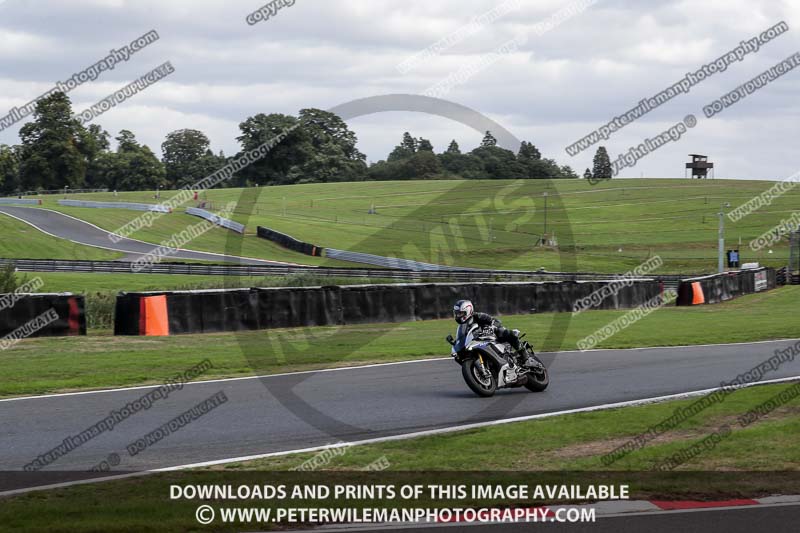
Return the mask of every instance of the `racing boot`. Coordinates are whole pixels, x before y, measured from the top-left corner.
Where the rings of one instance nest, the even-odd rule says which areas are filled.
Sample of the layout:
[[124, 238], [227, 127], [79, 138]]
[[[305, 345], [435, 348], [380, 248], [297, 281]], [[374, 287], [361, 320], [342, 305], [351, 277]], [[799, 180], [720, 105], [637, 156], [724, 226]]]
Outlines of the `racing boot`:
[[517, 360], [519, 365], [525, 368], [532, 369], [540, 369], [542, 365], [532, 356], [533, 351], [528, 342], [523, 342], [517, 346]]

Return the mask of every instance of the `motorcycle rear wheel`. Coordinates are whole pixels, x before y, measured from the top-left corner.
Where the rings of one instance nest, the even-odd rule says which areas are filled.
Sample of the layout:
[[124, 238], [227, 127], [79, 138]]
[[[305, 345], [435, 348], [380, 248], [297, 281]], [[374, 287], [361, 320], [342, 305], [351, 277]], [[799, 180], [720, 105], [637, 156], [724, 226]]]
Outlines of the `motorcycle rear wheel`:
[[541, 360], [535, 354], [531, 353], [531, 356], [538, 362], [542, 364], [542, 371], [540, 372], [532, 371], [528, 372], [525, 387], [532, 392], [542, 392], [549, 386], [549, 373]]
[[480, 370], [476, 364], [476, 359], [467, 359], [462, 364], [462, 375], [469, 388], [477, 395], [483, 397], [490, 397], [494, 395], [497, 387], [497, 382], [495, 377], [490, 370], [488, 377], [484, 378], [481, 374]]

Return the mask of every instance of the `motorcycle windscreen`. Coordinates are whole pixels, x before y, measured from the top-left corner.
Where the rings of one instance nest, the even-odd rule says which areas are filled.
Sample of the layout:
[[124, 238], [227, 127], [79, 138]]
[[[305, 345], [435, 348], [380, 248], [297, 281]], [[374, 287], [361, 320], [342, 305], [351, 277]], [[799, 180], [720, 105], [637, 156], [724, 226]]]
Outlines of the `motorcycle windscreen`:
[[471, 341], [473, 337], [472, 333], [476, 326], [467, 324], [462, 324], [458, 326], [456, 333], [456, 339], [454, 347], [454, 352], [459, 352], [465, 348]]

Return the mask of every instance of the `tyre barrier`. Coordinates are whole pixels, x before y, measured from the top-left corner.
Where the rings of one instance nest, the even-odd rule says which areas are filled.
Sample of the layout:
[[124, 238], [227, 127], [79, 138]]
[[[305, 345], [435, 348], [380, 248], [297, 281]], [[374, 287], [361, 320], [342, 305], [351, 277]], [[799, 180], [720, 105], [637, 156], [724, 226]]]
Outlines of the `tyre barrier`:
[[438, 272], [443, 271], [470, 271], [475, 269], [459, 267], [453, 267], [410, 260], [335, 249], [318, 247], [312, 244], [300, 241], [290, 236], [265, 227], [257, 226], [257, 232], [258, 236], [272, 241], [291, 250], [313, 256], [319, 256], [324, 255], [329, 258], [342, 261], [366, 264], [387, 268], [414, 271]]
[[243, 234], [245, 231], [245, 225], [222, 217], [206, 210], [198, 208], [188, 208], [184, 211], [190, 215], [201, 217], [215, 224], [238, 233]]
[[776, 270], [776, 285], [785, 285], [789, 283], [789, 276], [787, 276], [788, 268], [784, 266], [784, 267]]
[[168, 213], [173, 211], [167, 206], [159, 204], [151, 204], [120, 202], [101, 202], [77, 200], [58, 200], [58, 205], [73, 207], [100, 208], [110, 208]]
[[325, 249], [311, 244], [300, 241], [288, 235], [262, 226], [257, 226], [257, 236], [271, 241], [284, 247], [297, 252], [312, 256], [322, 256]]
[[761, 268], [728, 272], [683, 280], [679, 284], [676, 305], [681, 306], [686, 306], [719, 303], [743, 295], [776, 288], [776, 271], [772, 268]]
[[32, 199], [10, 198], [0, 198], [0, 205], [13, 205], [11, 204], [20, 205], [42, 205], [42, 199]]
[[0, 337], [7, 339], [28, 337], [86, 335], [86, 324], [85, 301], [84, 296], [67, 293], [51, 294], [47, 293], [27, 294], [0, 294]]
[[[477, 310], [495, 315], [521, 314], [537, 312], [571, 312], [575, 303], [610, 283], [606, 281], [561, 281], [553, 282], [444, 283], [336, 286], [283, 288], [226, 289], [194, 291], [120, 293], [116, 299], [114, 334], [152, 336], [297, 327], [400, 322], [450, 318], [454, 301], [464, 298], [473, 300]], [[655, 280], [639, 280], [628, 286], [618, 287], [616, 293], [599, 303], [597, 309], [619, 309], [636, 307], [660, 295], [660, 283]]]

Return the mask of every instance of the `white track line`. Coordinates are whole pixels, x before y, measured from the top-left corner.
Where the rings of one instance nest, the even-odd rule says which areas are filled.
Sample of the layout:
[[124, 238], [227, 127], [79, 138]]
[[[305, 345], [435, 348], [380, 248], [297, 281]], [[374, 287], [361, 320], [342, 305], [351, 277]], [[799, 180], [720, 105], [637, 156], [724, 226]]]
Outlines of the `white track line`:
[[[385, 366], [420, 363], [450, 360], [451, 356], [368, 364], [328, 368], [261, 375], [193, 381], [185, 383], [183, 385], [198, 385], [249, 380], [258, 380], [270, 378], [317, 373], [356, 370]], [[583, 355], [594, 352], [627, 351], [663, 349], [747, 345], [756, 344], [763, 344], [785, 342], [798, 342], [800, 339], [780, 339], [776, 340], [731, 343], [651, 347], [644, 347], [617, 349], [595, 349], [583, 351], [577, 350], [554, 352], [542, 352], [538, 355], [578, 354]], [[71, 396], [153, 389], [158, 388], [164, 384], [157, 384], [105, 389], [13, 397], [0, 399], [0, 402], [5, 402]]]
[[[719, 390], [712, 388], [668, 395], [599, 405], [553, 412], [453, 426], [349, 442], [342, 442], [305, 448], [258, 454], [165, 467], [146, 471], [99, 478], [72, 481], [0, 492], [0, 497], [42, 490], [46, 490], [84, 484], [122, 479], [150, 474], [185, 470], [296, 454], [318, 452], [326, 449], [351, 447], [423, 437], [507, 424], [554, 417], [562, 415], [582, 413], [644, 405], [701, 396]], [[732, 387], [738, 389], [800, 380], [800, 376], [794, 376], [741, 385]]]
[[[293, 263], [276, 261], [257, 258], [253, 258], [242, 256], [232, 256], [211, 252], [180, 248], [176, 248], [179, 251], [222, 257], [230, 257], [240, 259], [245, 259], [263, 262], [268, 264], [285, 265], [302, 267], [317, 268], [311, 265], [305, 265]], [[110, 235], [116, 235], [127, 240], [139, 242], [149, 246], [158, 247], [159, 245], [136, 239], [129, 237], [124, 237], [116, 234], [87, 221], [65, 213], [46, 208], [32, 208], [52, 212], [70, 218], [93, 227]], [[138, 253], [136, 252], [128, 252], [131, 253]]]
[[[289, 455], [308, 452], [316, 452], [332, 448], [349, 447], [429, 436], [520, 422], [548, 418], [556, 416], [643, 405], [700, 396], [716, 391], [718, 388], [706, 389], [655, 397], [599, 405], [553, 412], [545, 413], [453, 426], [357, 441], [331, 444], [296, 450], [291, 450], [209, 461], [156, 469], [152, 472], [164, 472], [211, 466], [235, 462]], [[795, 381], [800, 380], [800, 375], [734, 386], [733, 389], [747, 388], [755, 386]]]
[[[618, 512], [603, 512], [602, 508], [607, 504], [613, 504], [621, 502], [605, 502], [571, 505], [535, 505], [549, 509], [566, 508], [593, 508], [597, 510], [596, 519], [635, 517], [654, 515], [725, 511], [746, 510], [796, 506], [800, 505], [800, 501], [796, 501], [797, 496], [791, 496], [796, 500], [791, 502], [774, 504], [766, 503], [760, 503], [756, 505], [748, 505], [666, 510], [651, 508], [651, 504], [640, 510], [635, 509], [635, 504], [649, 504], [649, 500], [628, 500], [622, 502], [630, 505], [631, 509]], [[443, 528], [523, 524], [527, 522], [463, 522], [441, 523], [403, 523], [389, 524], [385, 523], [368, 525], [358, 524], [337, 524], [325, 525], [312, 529], [291, 530], [298, 533], [309, 532], [323, 532], [330, 533], [338, 531], [356, 532], [363, 531], [390, 530], [411, 530], [425, 528]]]
[[615, 348], [600, 348], [582, 351], [576, 350], [562, 351], [557, 353], [580, 353], [600, 351], [629, 351], [642, 350], [665, 349], [701, 347], [731, 346], [744, 345], [763, 344], [781, 342], [800, 342], [800, 338], [787, 338], [785, 339], [778, 339], [758, 341], [727, 343], [713, 343], [705, 344], [683, 345], [658, 346], [646, 347], [638, 347], [614, 349]]
[[[251, 376], [247, 376], [232, 378], [224, 378], [186, 382], [183, 386], [192, 385], [200, 385], [213, 383], [230, 382], [248, 380], [255, 380], [296, 375], [363, 369], [368, 368], [415, 363], [450, 360], [450, 357], [440, 357], [415, 360], [410, 360], [362, 365], [320, 369]], [[0, 402], [40, 399], [44, 399], [56, 397], [73, 396], [106, 393], [111, 393], [123, 391], [154, 389], [160, 387], [163, 383], [157, 384], [108, 389], [70, 392], [17, 397], [0, 399]]]
[[[145, 253], [94, 244], [87, 243], [55, 235], [41, 228], [35, 224], [29, 221], [7, 212], [0, 210], [0, 214], [6, 215], [26, 224], [45, 234], [58, 239], [86, 246], [129, 254], [144, 255]], [[224, 258], [247, 259], [262, 262], [269, 265], [286, 266], [292, 266], [314, 268], [318, 267], [311, 265], [306, 265], [240, 256], [232, 256], [211, 252], [180, 248], [178, 248], [179, 251], [209, 255]], [[115, 234], [92, 223], [64, 213], [45, 208], [27, 208], [30, 209], [37, 209], [43, 211], [47, 211], [70, 218], [82, 223], [93, 227], [109, 235]], [[123, 237], [123, 239], [140, 243], [157, 248], [159, 245], [128, 237]]]
[[[32, 222], [19, 217], [13, 214], [0, 210], [0, 213], [15, 219], [26, 224], [47, 235], [57, 239], [91, 247], [130, 254], [145, 255], [141, 253], [133, 251], [87, 243], [59, 236], [51, 233], [38, 226]], [[129, 240], [146, 244], [149, 246], [154, 246], [156, 245], [135, 239], [127, 238]], [[73, 217], [69, 217], [99, 229], [98, 227], [88, 222]], [[110, 235], [112, 233], [105, 230], [102, 230]], [[38, 208], [43, 210], [52, 211], [48, 209]]]

